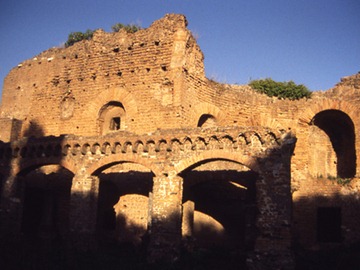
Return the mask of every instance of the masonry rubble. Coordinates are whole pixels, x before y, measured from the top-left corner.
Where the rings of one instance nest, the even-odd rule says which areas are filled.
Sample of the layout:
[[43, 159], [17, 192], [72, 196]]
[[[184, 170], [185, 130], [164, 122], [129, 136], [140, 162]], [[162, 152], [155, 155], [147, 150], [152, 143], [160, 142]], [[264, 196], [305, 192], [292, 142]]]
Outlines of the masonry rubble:
[[[82, 247], [109, 241], [126, 242], [136, 246], [146, 245], [149, 261], [178, 259], [183, 246], [207, 248], [218, 246], [245, 254], [248, 267], [267, 266], [270, 270], [280, 266], [291, 270], [294, 266], [292, 249], [295, 242], [307, 249], [319, 249], [327, 245], [347, 245], [360, 240], [356, 214], [359, 209], [359, 135], [359, 74], [347, 77], [328, 91], [314, 93], [311, 99], [291, 101], [271, 98], [253, 91], [249, 86], [227, 85], [214, 82], [205, 77], [202, 53], [187, 25], [184, 15], [168, 14], [147, 28], [132, 34], [122, 31], [117, 33], [95, 32], [92, 40], [81, 41], [67, 48], [52, 48], [12, 69], [5, 80], [0, 111], [1, 235], [51, 237], [65, 238]], [[327, 219], [334, 220], [333, 226], [326, 226]], [[36, 208], [43, 202], [41, 211]]]

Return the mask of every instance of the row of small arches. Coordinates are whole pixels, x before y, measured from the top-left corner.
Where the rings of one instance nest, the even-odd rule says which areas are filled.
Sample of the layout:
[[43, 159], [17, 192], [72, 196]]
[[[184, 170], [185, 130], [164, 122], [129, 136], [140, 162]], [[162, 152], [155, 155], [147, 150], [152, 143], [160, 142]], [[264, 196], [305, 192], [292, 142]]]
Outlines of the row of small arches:
[[170, 140], [163, 139], [155, 140], [151, 139], [145, 140], [138, 140], [134, 141], [126, 140], [122, 143], [118, 141], [112, 142], [107, 141], [102, 143], [97, 142], [93, 143], [88, 142], [84, 143], [69, 143], [53, 142], [46, 144], [37, 143], [30, 145], [26, 145], [22, 147], [0, 147], [0, 159], [9, 158], [18, 158], [16, 157], [28, 158], [75, 155], [106, 155], [122, 153], [145, 153], [154, 154], [157, 152], [165, 152], [188, 151], [219, 149], [236, 149], [240, 146], [245, 145], [258, 146], [262, 146], [269, 143], [277, 143], [278, 141], [275, 135], [271, 133], [267, 133], [264, 140], [262, 136], [255, 132], [249, 132], [245, 133], [240, 133], [235, 139], [231, 136], [227, 135], [221, 136], [210, 136], [206, 138], [198, 136], [194, 138], [186, 137], [179, 139], [175, 138]]

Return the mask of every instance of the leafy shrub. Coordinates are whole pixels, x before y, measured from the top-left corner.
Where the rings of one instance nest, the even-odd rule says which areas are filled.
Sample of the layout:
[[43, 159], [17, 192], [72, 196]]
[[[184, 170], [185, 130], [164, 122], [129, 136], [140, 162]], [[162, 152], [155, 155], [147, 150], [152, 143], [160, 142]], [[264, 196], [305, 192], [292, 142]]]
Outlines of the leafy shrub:
[[249, 84], [252, 88], [258, 92], [263, 93], [271, 97], [275, 96], [281, 99], [281, 98], [293, 100], [297, 100], [303, 98], [311, 98], [311, 93], [307, 87], [301, 84], [299, 86], [292, 81], [284, 82], [277, 82], [271, 79], [272, 78], [268, 78], [263, 80], [252, 80]]
[[[66, 48], [73, 45], [77, 42], [84, 40], [88, 40], [92, 39], [94, 31], [92, 30], [88, 30], [85, 32], [71, 32], [68, 36], [68, 38], [66, 42], [65, 41], [65, 46]], [[143, 28], [135, 24], [130, 24], [126, 25], [119, 23], [117, 23], [111, 27], [113, 32], [117, 32], [121, 29], [125, 29], [128, 33], [134, 33]]]
[[137, 31], [142, 29], [141, 27], [135, 24], [130, 24], [126, 25], [119, 23], [117, 23], [111, 27], [113, 32], [118, 32], [122, 29], [129, 33], [133, 33], [137, 32]]
[[77, 42], [84, 40], [90, 40], [93, 36], [94, 31], [92, 30], [88, 30], [85, 32], [72, 32], [68, 35], [68, 39], [65, 44], [65, 47], [67, 47], [71, 46]]

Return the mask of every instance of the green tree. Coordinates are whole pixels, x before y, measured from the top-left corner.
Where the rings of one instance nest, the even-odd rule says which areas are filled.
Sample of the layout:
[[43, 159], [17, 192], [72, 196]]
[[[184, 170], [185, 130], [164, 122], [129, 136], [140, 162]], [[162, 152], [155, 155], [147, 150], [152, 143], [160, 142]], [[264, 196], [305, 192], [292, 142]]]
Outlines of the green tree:
[[113, 32], [118, 32], [122, 29], [129, 33], [134, 33], [142, 29], [141, 27], [135, 24], [129, 24], [125, 25], [120, 23], [117, 23], [111, 27]]
[[93, 36], [94, 31], [89, 29], [85, 32], [71, 32], [68, 36], [68, 38], [66, 42], [65, 43], [65, 47], [67, 47], [71, 46], [77, 42], [84, 40], [90, 40]]
[[292, 81], [284, 82], [277, 82], [269, 78], [266, 79], [258, 80], [252, 80], [249, 84], [254, 90], [258, 92], [263, 93], [271, 97], [275, 96], [281, 99], [281, 98], [293, 100], [297, 100], [303, 98], [311, 98], [311, 91], [305, 86], [301, 84], [299, 86]]

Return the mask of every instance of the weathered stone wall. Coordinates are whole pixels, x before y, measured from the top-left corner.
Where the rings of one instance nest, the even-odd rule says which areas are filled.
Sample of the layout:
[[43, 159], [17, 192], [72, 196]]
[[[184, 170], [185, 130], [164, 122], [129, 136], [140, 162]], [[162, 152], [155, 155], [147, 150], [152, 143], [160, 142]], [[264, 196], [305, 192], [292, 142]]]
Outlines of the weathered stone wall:
[[[155, 236], [149, 241], [153, 247], [178, 245], [182, 235], [191, 236], [204, 221], [231, 232], [230, 219], [220, 215], [201, 212], [198, 208], [202, 203], [212, 207], [200, 194], [201, 189], [195, 179], [207, 179], [207, 188], [214, 188], [210, 175], [220, 181], [224, 175], [241, 178], [244, 170], [223, 164], [224, 160], [239, 163], [257, 173], [252, 179], [256, 183], [253, 207], [249, 202], [240, 206], [261, 213], [261, 218], [248, 215], [251, 239], [239, 240], [250, 244], [254, 250], [289, 250], [290, 238], [308, 248], [317, 248], [323, 244], [318, 238], [319, 208], [328, 208], [335, 213], [341, 208], [341, 232], [343, 239], [339, 244], [359, 241], [360, 235], [356, 229], [358, 222], [354, 217], [358, 207], [360, 149], [359, 128], [360, 74], [346, 77], [331, 90], [313, 93], [312, 99], [293, 101], [271, 98], [255, 92], [248, 86], [219, 84], [206, 78], [204, 73], [203, 54], [187, 27], [185, 16], [171, 14], [153, 23], [149, 28], [130, 34], [125, 32], [107, 33], [97, 30], [92, 40], [80, 42], [66, 49], [54, 48], [20, 64], [12, 70], [5, 79], [1, 109], [0, 139], [11, 144], [2, 147], [3, 198], [14, 196], [14, 179], [27, 167], [60, 164], [75, 174], [72, 184], [70, 204], [70, 227], [85, 234], [94, 231], [100, 223], [112, 224], [111, 215], [119, 216], [117, 225], [124, 229], [128, 224], [132, 224], [133, 233], [115, 236], [136, 243], [150, 227]], [[271, 152], [271, 143], [287, 142], [288, 133], [297, 137], [294, 152]], [[61, 134], [74, 134], [75, 136], [60, 137], [62, 142], [52, 143], [57, 138], [47, 137], [47, 143], [28, 140], [29, 137], [59, 136]], [[81, 217], [84, 210], [80, 205], [81, 200], [85, 207], [93, 207], [101, 200], [100, 212]], [[107, 184], [116, 191], [111, 198], [101, 194]], [[162, 256], [162, 248], [152, 250], [152, 257]], [[21, 214], [21, 207], [14, 206], [13, 217]], [[131, 181], [144, 188], [139, 190], [131, 189]], [[8, 200], [4, 205], [15, 205], [22, 201]], [[234, 129], [230, 135], [222, 131], [224, 127]], [[264, 134], [255, 132], [258, 128], [268, 130]], [[227, 191], [229, 182], [225, 183], [219, 187]], [[111, 221], [96, 221], [101, 216]], [[256, 230], [263, 232], [262, 236], [256, 235]], [[196, 193], [191, 187], [198, 188], [200, 193]], [[223, 224], [213, 217], [223, 219]], [[126, 169], [125, 163], [133, 164]], [[103, 234], [115, 233], [104, 230]], [[54, 150], [59, 157], [52, 156]], [[239, 239], [242, 235], [232, 234]]]
[[22, 126], [22, 122], [23, 121], [12, 118], [0, 118], [0, 127], [2, 127], [2, 130], [0, 134], [0, 140], [5, 142], [14, 141], [20, 139]]
[[[117, 33], [108, 33], [98, 30], [91, 41], [80, 42], [67, 49], [50, 49], [31, 60], [27, 60], [11, 71], [4, 84], [2, 113], [2, 117], [12, 117], [24, 121], [23, 130], [27, 130], [32, 122], [42, 127], [43, 135], [77, 134], [82, 135], [99, 135], [99, 114], [103, 106], [112, 101], [122, 102], [126, 115], [123, 120], [125, 125], [123, 129], [139, 133], [154, 131], [159, 128], [174, 128], [179, 126], [180, 105], [182, 92], [181, 81], [178, 72], [182, 68], [185, 51], [192, 49], [186, 48], [186, 41], [191, 38], [190, 32], [186, 29], [186, 20], [183, 16], [168, 15], [145, 30], [141, 30], [134, 34], [129, 34], [124, 31]], [[11, 105], [15, 101], [16, 105]]]
[[[113, 231], [118, 240], [125, 241], [138, 245], [144, 241], [147, 225], [151, 226], [149, 245], [150, 260], [172, 260], [179, 256], [179, 249], [182, 238], [182, 222], [184, 182], [193, 181], [188, 173], [198, 167], [197, 171], [203, 173], [203, 181], [207, 182], [206, 176], [218, 167], [228, 172], [229, 180], [223, 173], [212, 179], [222, 183], [221, 189], [229, 185], [235, 189], [244, 190], [244, 185], [256, 186], [257, 195], [247, 206], [247, 224], [251, 225], [251, 234], [245, 242], [250, 243], [249, 250], [255, 249], [264, 256], [271, 250], [276, 254], [289, 251], [290, 243], [290, 228], [286, 225], [290, 222], [290, 158], [295, 141], [289, 134], [283, 138], [265, 128], [242, 128], [235, 127], [224, 129], [215, 128], [206, 130], [192, 129], [165, 130], [156, 134], [139, 136], [121, 131], [101, 137], [79, 137], [73, 136], [32, 139], [25, 138], [9, 144], [3, 144], [0, 148], [2, 166], [1, 171], [4, 178], [1, 204], [2, 234], [18, 237], [29, 225], [38, 229], [32, 232], [39, 237], [46, 235], [50, 238], [70, 236], [71, 243], [86, 249], [93, 246], [96, 232], [103, 236], [109, 237], [103, 229], [98, 232], [99, 218], [105, 218], [107, 210], [114, 211], [113, 217], [117, 219], [116, 226]], [[41, 190], [54, 190], [48, 181], [42, 181], [33, 170], [37, 168], [45, 174], [57, 172], [43, 166], [50, 164], [59, 164], [68, 175], [73, 175], [72, 184], [58, 190], [59, 196], [52, 195]], [[38, 209], [33, 204], [25, 205], [24, 190], [32, 202], [36, 201], [39, 192], [55, 204], [40, 204]], [[229, 170], [236, 168], [236, 173], [246, 167], [255, 173], [246, 183]], [[119, 190], [102, 194], [101, 183], [112, 181]], [[25, 212], [28, 217], [31, 213], [38, 215], [42, 221], [36, 226], [31, 219], [23, 219]], [[223, 160], [243, 164], [240, 166], [223, 166]], [[58, 203], [68, 206], [67, 211], [56, 212]], [[66, 215], [69, 219], [67, 231], [63, 228], [64, 224], [60, 222]], [[227, 233], [232, 236], [231, 226], [223, 222]], [[201, 166], [210, 161], [219, 161], [219, 165]], [[247, 229], [244, 220], [241, 224], [244, 236]], [[104, 196], [113, 202], [101, 201], [99, 196]], [[117, 234], [119, 227], [124, 232]], [[242, 205], [240, 196], [237, 203]], [[6, 170], [11, 163], [11, 171]], [[199, 200], [194, 200], [196, 208]], [[52, 181], [47, 175], [43, 178]], [[253, 233], [258, 230], [264, 233]]]

